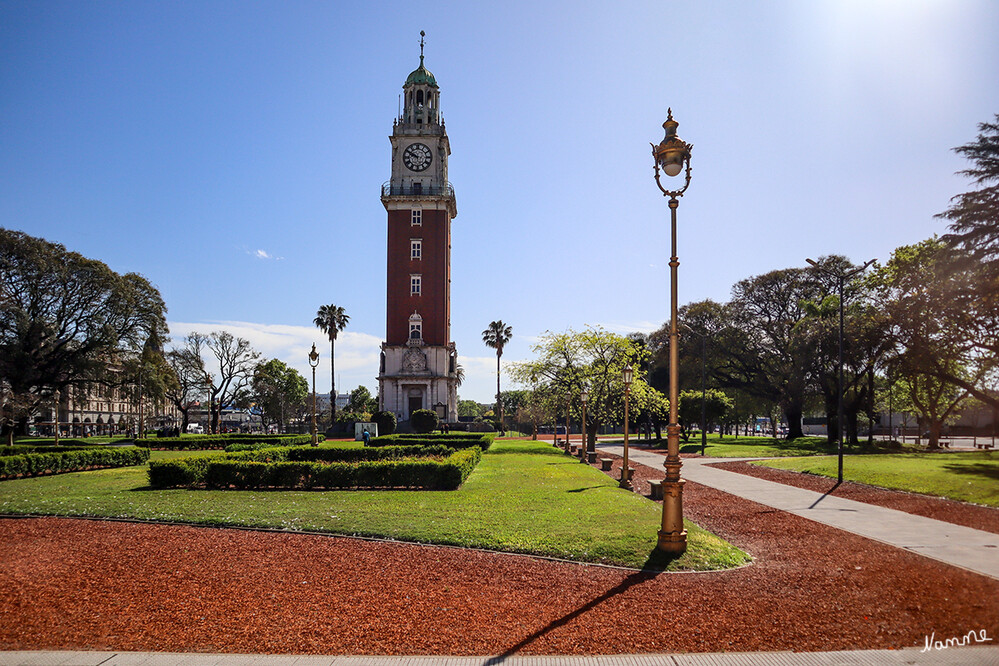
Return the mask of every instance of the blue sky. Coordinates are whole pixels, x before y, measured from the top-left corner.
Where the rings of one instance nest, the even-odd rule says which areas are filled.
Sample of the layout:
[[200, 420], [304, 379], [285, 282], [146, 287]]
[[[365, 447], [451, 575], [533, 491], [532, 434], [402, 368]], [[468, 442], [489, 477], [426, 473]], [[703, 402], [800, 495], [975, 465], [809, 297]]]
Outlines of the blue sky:
[[[966, 166], [950, 149], [974, 139], [978, 125], [999, 111], [999, 2], [982, 1], [592, 2], [419, 3], [275, 2], [0, 2], [0, 225], [56, 241], [123, 272], [138, 271], [161, 288], [173, 336], [224, 329], [251, 339], [258, 350], [308, 372], [306, 355], [313, 341], [326, 351], [329, 343], [311, 323], [319, 304], [341, 304], [352, 318], [337, 344], [338, 388], [376, 387], [377, 355], [385, 324], [385, 216], [378, 189], [389, 176], [389, 136], [404, 78], [419, 64], [419, 31], [427, 32], [426, 65], [437, 76], [451, 147], [450, 174], [459, 207], [453, 226], [452, 334], [468, 376], [460, 396], [488, 403], [495, 388], [495, 355], [481, 343], [481, 330], [498, 318], [515, 329], [503, 361], [530, 358], [530, 347], [544, 331], [598, 325], [623, 333], [657, 328], [668, 315], [668, 209], [652, 178], [649, 142], [660, 142], [667, 107], [672, 106], [681, 137], [693, 144], [693, 181], [679, 208], [680, 301], [726, 300], [735, 281], [834, 252], [863, 262], [946, 229], [934, 216], [970, 184], [954, 172]], [[319, 391], [330, 385], [327, 353], [316, 375]]]

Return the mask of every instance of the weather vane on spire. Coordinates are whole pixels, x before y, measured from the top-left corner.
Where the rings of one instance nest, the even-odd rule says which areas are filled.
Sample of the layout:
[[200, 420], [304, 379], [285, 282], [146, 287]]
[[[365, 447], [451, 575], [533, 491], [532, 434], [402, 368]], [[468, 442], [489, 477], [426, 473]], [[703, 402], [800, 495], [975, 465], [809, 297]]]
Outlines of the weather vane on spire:
[[422, 65], [424, 57], [424, 47], [425, 41], [424, 39], [425, 35], [425, 31], [421, 30], [420, 34], [421, 36], [420, 46], [421, 48], [421, 53], [420, 57], [421, 59], [421, 65]]

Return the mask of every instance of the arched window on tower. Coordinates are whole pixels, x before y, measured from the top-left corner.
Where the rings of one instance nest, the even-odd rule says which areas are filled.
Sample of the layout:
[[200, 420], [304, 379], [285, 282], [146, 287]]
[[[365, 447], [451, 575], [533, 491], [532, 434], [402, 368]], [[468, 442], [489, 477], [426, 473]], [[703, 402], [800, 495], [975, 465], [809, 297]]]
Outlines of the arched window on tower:
[[409, 344], [423, 344], [422, 331], [422, 316], [417, 312], [415, 310], [409, 319]]

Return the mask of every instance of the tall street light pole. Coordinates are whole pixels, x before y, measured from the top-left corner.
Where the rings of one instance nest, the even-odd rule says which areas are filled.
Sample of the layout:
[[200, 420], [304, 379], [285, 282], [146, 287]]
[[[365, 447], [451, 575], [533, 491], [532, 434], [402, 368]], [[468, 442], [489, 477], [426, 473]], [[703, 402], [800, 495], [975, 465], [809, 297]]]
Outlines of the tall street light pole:
[[311, 427], [311, 446], [318, 446], [317, 430], [316, 423], [316, 397], [315, 380], [316, 368], [319, 362], [319, 355], [314, 342], [311, 351], [309, 354], [309, 362], [312, 369], [312, 404]]
[[[668, 203], [671, 213], [671, 245], [670, 272], [671, 290], [669, 400], [670, 420], [667, 430], [667, 454], [665, 462], [666, 476], [663, 483], [664, 497], [661, 529], [658, 534], [657, 549], [670, 554], [682, 554], [686, 548], [686, 532], [683, 527], [682, 492], [684, 482], [680, 477], [678, 402], [679, 391], [678, 380], [678, 310], [677, 271], [679, 264], [677, 253], [676, 214], [679, 199], [689, 186], [691, 173], [690, 159], [692, 146], [681, 140], [677, 135], [678, 124], [673, 118], [669, 108], [667, 120], [663, 124], [666, 136], [659, 145], [652, 144], [655, 180], [663, 195], [669, 197]], [[669, 177], [678, 176], [685, 169], [685, 181], [682, 188], [675, 190], [665, 189], [660, 180], [660, 169]]]
[[625, 388], [625, 407], [624, 430], [624, 454], [619, 487], [630, 490], [632, 489], [632, 485], [629, 470], [629, 403], [630, 387], [632, 383], [634, 371], [632, 367], [629, 363], [622, 371], [622, 378]]
[[874, 260], [869, 261], [863, 265], [851, 271], [845, 272], [839, 270], [835, 271], [821, 265], [808, 257], [807, 262], [816, 269], [832, 277], [837, 280], [839, 305], [838, 358], [837, 413], [838, 457], [838, 482], [843, 483], [843, 465], [844, 445], [843, 441], [844, 429], [844, 387], [843, 372], [844, 362], [843, 358], [844, 342], [844, 284], [846, 280], [860, 273], [873, 264]]
[[580, 450], [580, 463], [587, 463], [587, 443], [586, 420], [586, 406], [588, 398], [588, 392], [584, 389], [580, 395], [580, 400], [582, 408], [582, 413], [581, 428], [582, 440]]

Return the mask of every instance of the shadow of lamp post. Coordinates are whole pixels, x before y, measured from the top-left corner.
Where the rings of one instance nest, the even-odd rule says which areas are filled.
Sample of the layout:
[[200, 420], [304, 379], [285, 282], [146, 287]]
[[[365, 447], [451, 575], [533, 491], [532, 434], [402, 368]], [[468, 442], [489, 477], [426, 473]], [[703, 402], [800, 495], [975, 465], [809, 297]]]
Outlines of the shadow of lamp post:
[[[670, 554], [682, 554], [686, 548], [686, 531], [683, 526], [682, 493], [684, 482], [680, 476], [678, 405], [679, 388], [678, 383], [678, 297], [677, 280], [679, 263], [677, 253], [676, 213], [678, 201], [690, 184], [691, 170], [690, 162], [692, 145], [681, 140], [677, 135], [678, 124], [673, 118], [669, 108], [667, 120], [662, 124], [666, 135], [659, 145], [652, 144], [655, 180], [663, 195], [669, 198], [668, 205], [671, 212], [670, 303], [670, 324], [669, 405], [670, 419], [667, 428], [667, 454], [665, 462], [666, 476], [663, 482], [664, 499], [661, 529], [658, 534], [657, 549]], [[670, 178], [678, 175], [685, 169], [684, 185], [679, 189], [671, 190], [664, 187], [660, 179], [660, 169]]]

